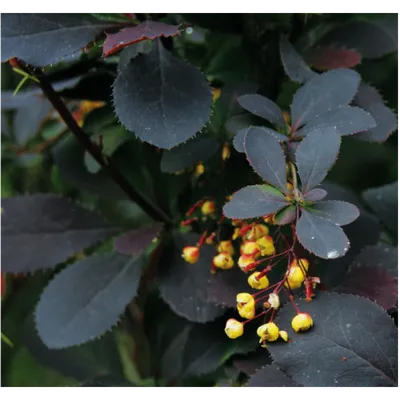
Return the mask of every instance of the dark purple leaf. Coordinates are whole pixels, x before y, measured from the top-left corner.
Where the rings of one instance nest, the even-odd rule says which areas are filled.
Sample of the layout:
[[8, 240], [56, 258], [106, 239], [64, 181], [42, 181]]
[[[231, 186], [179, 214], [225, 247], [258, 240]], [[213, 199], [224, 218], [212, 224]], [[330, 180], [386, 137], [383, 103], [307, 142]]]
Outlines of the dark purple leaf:
[[141, 274], [141, 264], [140, 259], [119, 254], [104, 254], [89, 257], [75, 263], [56, 275], [43, 292], [36, 308], [36, 326], [40, 337], [48, 348], [59, 349], [81, 344], [100, 336], [117, 323], [120, 316], [129, 302], [135, 297]]
[[360, 213], [357, 207], [350, 203], [342, 201], [319, 201], [308, 210], [316, 215], [333, 223], [340, 226], [350, 224], [359, 217]]
[[223, 212], [226, 217], [234, 219], [239, 219], [254, 218], [264, 216], [275, 213], [288, 204], [285, 198], [278, 190], [271, 186], [267, 185], [255, 185], [251, 186], [248, 186], [241, 189], [233, 195], [232, 199], [223, 208]]
[[367, 130], [359, 133], [355, 137], [361, 140], [381, 143], [386, 141], [389, 137], [397, 128], [397, 118], [395, 113], [383, 103], [374, 103], [367, 106], [363, 106], [359, 103], [357, 103], [372, 115], [376, 123], [376, 127]]
[[392, 309], [396, 305], [398, 297], [398, 288], [397, 277], [392, 276], [384, 269], [376, 266], [374, 267], [360, 266], [358, 267], [351, 268], [344, 281], [339, 287], [335, 288], [335, 291], [339, 293], [346, 293], [358, 295], [368, 298], [378, 304], [386, 310]]
[[248, 387], [297, 387], [296, 383], [283, 372], [275, 363], [271, 365], [266, 365], [251, 376], [248, 382]]
[[150, 52], [152, 48], [152, 41], [148, 40], [145, 40], [138, 43], [133, 44], [128, 47], [123, 49], [119, 55], [118, 72], [124, 68], [129, 64], [131, 60], [135, 58], [140, 54], [146, 54]]
[[357, 50], [364, 58], [378, 58], [397, 50], [398, 42], [398, 18], [397, 13], [384, 17], [376, 21], [352, 21], [344, 25], [340, 25], [323, 37], [321, 42], [325, 44], [331, 44]]
[[65, 198], [50, 194], [36, 194], [2, 199], [2, 268], [3, 272], [19, 273], [54, 267], [79, 251], [101, 241], [116, 232], [100, 215], [84, 209]]
[[113, 94], [115, 110], [119, 119], [123, 125], [141, 139], [149, 143], [162, 148], [169, 149], [185, 141], [196, 134], [205, 124], [209, 119], [212, 100], [211, 91], [205, 78], [199, 70], [174, 57], [162, 46], [161, 42], [157, 40], [153, 45], [152, 51], [132, 60], [118, 75], [114, 85]]
[[106, 57], [125, 47], [129, 46], [147, 39], [152, 40], [161, 37], [167, 37], [176, 36], [180, 34], [179, 26], [165, 24], [161, 22], [148, 20], [136, 26], [123, 29], [117, 33], [112, 34], [108, 34], [103, 44], [103, 57]]
[[313, 49], [311, 51], [307, 58], [312, 65], [317, 69], [322, 70], [328, 70], [342, 68], [353, 68], [361, 62], [361, 55], [356, 50], [352, 49], [340, 48], [335, 46], [329, 45], [331, 46], [324, 46]]
[[245, 109], [253, 114], [265, 119], [271, 123], [279, 128], [283, 129], [286, 125], [282, 112], [278, 106], [274, 102], [267, 98], [258, 94], [247, 94], [238, 98], [239, 104]]
[[348, 238], [340, 227], [328, 221], [317, 216], [310, 212], [303, 209], [301, 216], [296, 226], [296, 232], [299, 241], [304, 248], [321, 258], [328, 259], [333, 259], [341, 257], [347, 252], [350, 246]]
[[116, 251], [122, 254], [132, 256], [136, 256], [140, 254], [145, 248], [149, 246], [152, 242], [160, 233], [163, 227], [163, 223], [157, 223], [157, 224], [147, 227], [135, 229], [115, 238], [114, 243], [114, 247]]
[[279, 211], [275, 214], [273, 221], [274, 225], [284, 225], [292, 223], [296, 218], [296, 206], [294, 205], [290, 205]]
[[326, 112], [349, 104], [357, 92], [360, 81], [360, 77], [358, 73], [349, 69], [336, 69], [322, 74], [315, 77], [310, 80], [297, 91], [294, 97], [291, 109], [292, 119], [292, 124], [296, 129], [302, 125], [312, 121], [313, 119]]
[[220, 114], [222, 120], [225, 121], [229, 116], [237, 114], [243, 111], [239, 104], [241, 104], [238, 101], [241, 96], [249, 94], [254, 93], [259, 89], [259, 85], [251, 82], [238, 82], [240, 83], [229, 84], [225, 85], [222, 89], [221, 94], [215, 105], [216, 112]]
[[215, 304], [208, 302], [208, 281], [211, 273], [210, 271], [212, 259], [215, 254], [214, 250], [208, 246], [202, 246], [198, 262], [194, 264], [189, 264], [184, 261], [181, 255], [183, 247], [189, 245], [195, 245], [201, 236], [191, 233], [186, 234], [175, 234], [175, 248], [169, 253], [166, 251], [159, 268], [158, 283], [161, 295], [163, 299], [172, 309], [177, 314], [193, 322], [200, 322], [202, 323], [213, 320], [224, 313], [225, 309]]
[[386, 270], [390, 275], [394, 276], [398, 275], [398, 248], [383, 243], [379, 243], [372, 246], [366, 246], [355, 258], [351, 268], [368, 267], [378, 267]]
[[305, 136], [310, 132], [319, 129], [323, 129], [329, 127], [334, 127], [340, 135], [349, 135], [367, 130], [375, 127], [376, 125], [374, 118], [368, 113], [360, 108], [348, 106], [344, 106], [334, 110], [327, 111], [311, 121], [303, 128], [296, 133], [296, 136]]
[[214, 138], [208, 138], [199, 136], [179, 145], [174, 148], [163, 153], [160, 166], [162, 172], [169, 173], [173, 173], [181, 171], [193, 165], [202, 161], [207, 161], [218, 149], [220, 145]]
[[[287, 343], [274, 343], [269, 348], [276, 364], [297, 384], [315, 387], [332, 387], [397, 386], [397, 329], [392, 320], [381, 307], [367, 299], [352, 295], [329, 293], [321, 293], [311, 302], [301, 302], [300, 307], [301, 311], [310, 314], [314, 322], [314, 326], [309, 332], [293, 333], [289, 334], [291, 340]], [[280, 312], [276, 320], [277, 325], [282, 329], [289, 329], [292, 319], [295, 315], [293, 307], [284, 307]]]
[[285, 156], [278, 139], [271, 135], [266, 133], [266, 128], [256, 128], [248, 131], [245, 137], [244, 146], [248, 161], [256, 172], [269, 184], [276, 187], [284, 193], [287, 193], [286, 166]]
[[321, 186], [328, 192], [326, 199], [347, 201], [357, 205], [360, 211], [360, 217], [355, 220], [352, 224], [343, 227], [344, 232], [350, 241], [351, 247], [344, 257], [333, 260], [324, 260], [320, 259], [316, 260], [317, 274], [326, 287], [332, 288], [342, 282], [350, 265], [353, 261], [355, 256], [366, 246], [375, 244], [378, 242], [380, 234], [380, 226], [377, 218], [365, 210], [356, 196], [349, 190], [334, 184], [329, 183], [325, 183]]
[[318, 75], [318, 74], [311, 70], [304, 61], [300, 55], [293, 46], [288, 40], [285, 36], [281, 36], [280, 41], [280, 52], [282, 63], [284, 67], [286, 73], [290, 79], [296, 82], [303, 83], [309, 80]]
[[254, 374], [264, 366], [272, 364], [273, 361], [271, 356], [268, 351], [264, 348], [258, 347], [256, 351], [246, 355], [241, 355], [235, 358], [233, 362], [236, 367], [247, 375], [250, 376]]
[[334, 127], [327, 127], [310, 133], [305, 137], [297, 148], [296, 157], [296, 162], [299, 175], [301, 180], [302, 192], [306, 193], [321, 183], [326, 176], [329, 170], [334, 164], [338, 155], [340, 147], [341, 139]]
[[247, 126], [247, 127], [237, 132], [233, 142], [234, 147], [237, 151], [242, 153], [245, 152], [244, 143], [245, 137], [247, 133], [251, 134], [254, 132], [262, 134], [267, 134], [272, 136], [281, 142], [288, 140], [288, 137], [273, 130], [268, 128], [255, 126]]
[[210, 302], [226, 307], [236, 308], [236, 297], [238, 293], [245, 292], [253, 294], [258, 291], [253, 289], [247, 284], [247, 277], [245, 273], [241, 271], [237, 266], [229, 270], [218, 271], [214, 274], [210, 274], [208, 281], [209, 281], [208, 288], [208, 298]]
[[313, 201], [313, 202], [321, 200], [325, 198], [327, 194], [328, 194], [326, 190], [318, 188], [316, 188], [311, 190], [304, 195], [304, 199], [308, 201]]
[[398, 181], [390, 184], [375, 188], [369, 189], [363, 192], [363, 198], [384, 225], [393, 233], [397, 233], [398, 229]]
[[225, 125], [226, 130], [234, 134], [236, 134], [241, 130], [245, 128], [247, 128], [251, 125], [254, 125], [254, 119], [251, 114], [240, 114], [242, 115], [238, 115], [234, 116], [227, 121]]
[[1, 26], [1, 61], [4, 62], [14, 57], [18, 57], [27, 63], [36, 66], [44, 66], [58, 62], [65, 59], [77, 58], [85, 46], [113, 24], [102, 21], [100, 21], [90, 16], [81, 14], [68, 14], [64, 13], [52, 14], [36, 14], [3, 14]]
[[364, 108], [377, 102], [378, 103], [384, 103], [384, 101], [381, 95], [377, 89], [371, 85], [368, 84], [364, 82], [361, 82], [359, 89], [354, 99], [354, 103], [355, 103], [361, 107]]

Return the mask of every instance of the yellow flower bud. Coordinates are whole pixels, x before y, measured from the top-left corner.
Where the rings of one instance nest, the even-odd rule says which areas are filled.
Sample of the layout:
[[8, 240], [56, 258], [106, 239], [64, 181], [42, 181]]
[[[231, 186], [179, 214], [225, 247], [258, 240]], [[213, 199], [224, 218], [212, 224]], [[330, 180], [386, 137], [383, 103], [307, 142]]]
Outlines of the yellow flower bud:
[[220, 96], [221, 94], [221, 89], [219, 88], [212, 88], [212, 98], [214, 103]]
[[255, 301], [253, 297], [248, 293], [239, 293], [236, 298], [237, 304], [237, 309], [239, 313], [240, 316], [247, 319], [252, 319], [255, 315]]
[[223, 147], [222, 154], [222, 160], [226, 160], [229, 159], [231, 153], [230, 150], [229, 145], [225, 143]]
[[285, 331], [279, 331], [279, 335], [286, 343], [288, 340], [288, 333]]
[[235, 251], [231, 241], [229, 240], [225, 240], [227, 241], [222, 241], [219, 243], [218, 248], [217, 250], [220, 252], [226, 252], [230, 254], [230, 255], [234, 255]]
[[309, 329], [313, 326], [313, 321], [311, 317], [308, 313], [299, 313], [293, 318], [292, 323], [292, 327], [295, 332], [304, 331], [308, 330]]
[[256, 242], [254, 241], [248, 241], [241, 245], [240, 249], [241, 255], [253, 255], [255, 259], [259, 254], [259, 249]]
[[273, 216], [271, 216], [273, 215], [269, 216], [265, 218], [263, 218], [264, 222], [268, 224], [271, 224], [273, 221]]
[[244, 328], [242, 323], [232, 318], [227, 320], [225, 328], [225, 332], [228, 337], [232, 339], [234, 339], [243, 335]]
[[[241, 256], [240, 257], [238, 261], [238, 265], [241, 269], [243, 272], [247, 266], [255, 262], [255, 259], [253, 255], [247, 255], [245, 254]], [[256, 268], [256, 266], [253, 267], [252, 270]]]
[[269, 234], [269, 228], [265, 225], [261, 224], [257, 224], [253, 226], [247, 234], [246, 237], [247, 240], [249, 240], [253, 241], [258, 239]]
[[197, 165], [195, 171], [195, 176], [198, 177], [202, 175], [205, 171], [205, 168], [203, 164], [201, 163]]
[[206, 216], [210, 215], [214, 213], [216, 209], [215, 204], [213, 201], [208, 200], [204, 202], [201, 208], [201, 210], [202, 214]]
[[294, 189], [293, 185], [291, 183], [287, 182], [287, 186], [286, 184], [288, 194], [285, 196], [286, 200], [290, 201], [292, 198], [293, 189]]
[[230, 269], [234, 266], [234, 262], [230, 254], [226, 252], [221, 252], [213, 258], [213, 263], [215, 267], [222, 269]]
[[260, 250], [262, 256], [269, 256], [275, 254], [275, 249], [272, 237], [270, 236], [265, 236], [263, 237], [258, 239], [256, 243], [257, 243], [257, 245]]
[[291, 266], [295, 267], [297, 266], [301, 267], [306, 271], [308, 271], [309, 265], [308, 259], [302, 258], [297, 260], [296, 259], [292, 261]]
[[285, 283], [284, 282], [285, 287], [292, 289], [296, 289], [300, 287], [303, 282], [305, 278], [303, 273], [301, 269], [297, 266], [295, 267], [291, 267], [289, 271], [289, 274]]
[[236, 240], [240, 235], [240, 230], [241, 232], [240, 228], [236, 228], [235, 227], [234, 232], [232, 236], [232, 240]]
[[197, 262], [199, 257], [199, 248], [195, 246], [185, 246], [183, 249], [182, 256], [187, 263], [193, 264]]
[[248, 283], [252, 288], [257, 289], [264, 289], [268, 287], [269, 285], [269, 281], [267, 277], [265, 276], [261, 277], [260, 280], [258, 280], [256, 279], [260, 272], [254, 272], [254, 273], [250, 275], [248, 279]]
[[275, 323], [271, 322], [270, 323], [264, 324], [260, 326], [257, 330], [257, 334], [260, 338], [260, 343], [263, 341], [267, 341], [271, 342], [276, 341], [279, 337], [279, 329], [278, 327]]
[[280, 299], [278, 294], [274, 293], [270, 293], [269, 295], [268, 302], [272, 308], [277, 309], [280, 307]]

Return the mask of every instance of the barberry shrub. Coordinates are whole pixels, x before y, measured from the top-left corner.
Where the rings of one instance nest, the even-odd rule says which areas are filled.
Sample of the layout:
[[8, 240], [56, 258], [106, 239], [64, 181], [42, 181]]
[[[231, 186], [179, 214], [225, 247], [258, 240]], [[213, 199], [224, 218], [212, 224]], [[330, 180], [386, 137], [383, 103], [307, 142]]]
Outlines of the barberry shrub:
[[10, 386], [397, 386], [397, 141], [396, 94], [393, 83], [397, 67], [397, 15], [245, 14], [3, 14], [1, 22], [2, 100], [2, 332], [2, 380]]

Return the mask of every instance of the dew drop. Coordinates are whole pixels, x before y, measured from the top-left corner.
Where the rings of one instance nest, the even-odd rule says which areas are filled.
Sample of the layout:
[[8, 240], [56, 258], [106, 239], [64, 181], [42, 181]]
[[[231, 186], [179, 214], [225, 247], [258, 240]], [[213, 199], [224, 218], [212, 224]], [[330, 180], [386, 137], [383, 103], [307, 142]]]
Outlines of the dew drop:
[[316, 238], [313, 236], [310, 238], [313, 240]]
[[350, 328], [351, 326], [351, 324], [346, 324], [346, 328]]
[[192, 34], [193, 32], [193, 28], [192, 27], [188, 27], [186, 30], [187, 35], [188, 34]]
[[124, 41], [120, 41], [119, 43], [120, 45], [124, 44]]
[[385, 248], [384, 251], [384, 252], [388, 253], [386, 252], [389, 252], [389, 248]]
[[328, 251], [327, 258], [329, 259], [333, 259], [339, 257], [339, 255], [338, 251], [334, 250], [329, 252]]

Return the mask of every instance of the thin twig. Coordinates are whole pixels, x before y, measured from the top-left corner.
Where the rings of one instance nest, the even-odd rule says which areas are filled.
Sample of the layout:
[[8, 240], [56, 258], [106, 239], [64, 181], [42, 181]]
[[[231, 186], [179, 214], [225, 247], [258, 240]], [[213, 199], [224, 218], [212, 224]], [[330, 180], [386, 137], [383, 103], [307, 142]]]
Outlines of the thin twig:
[[76, 138], [90, 154], [104, 169], [108, 171], [111, 177], [118, 186], [127, 194], [130, 199], [136, 203], [150, 216], [157, 221], [161, 221], [167, 224], [171, 224], [172, 222], [169, 216], [164, 213], [159, 207], [153, 204], [140, 194], [111, 162], [109, 158], [103, 155], [100, 148], [94, 143], [89, 138], [77, 123], [59, 96], [48, 81], [43, 73], [39, 70], [34, 70], [29, 66], [25, 64], [22, 60], [17, 60], [19, 68], [26, 72], [37, 80], [38, 85]]

